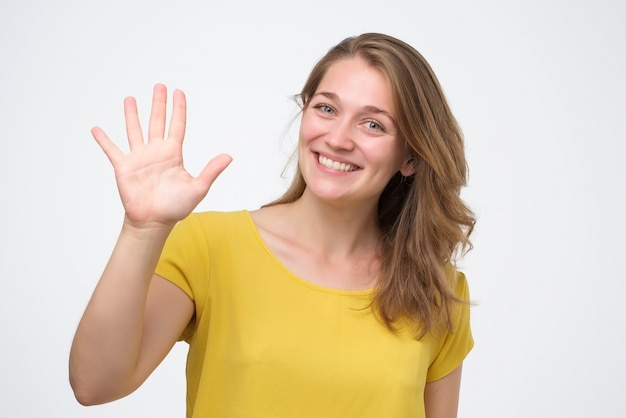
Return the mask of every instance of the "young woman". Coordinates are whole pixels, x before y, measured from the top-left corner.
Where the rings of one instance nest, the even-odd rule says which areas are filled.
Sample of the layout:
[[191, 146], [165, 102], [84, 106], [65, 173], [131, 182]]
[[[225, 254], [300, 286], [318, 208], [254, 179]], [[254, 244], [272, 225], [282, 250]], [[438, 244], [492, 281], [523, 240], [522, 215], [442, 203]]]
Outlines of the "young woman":
[[187, 373], [187, 417], [456, 417], [462, 362], [473, 345], [469, 322], [469, 296], [465, 276], [454, 269], [455, 256], [468, 249], [475, 218], [459, 196], [467, 171], [461, 133], [433, 72], [423, 57], [408, 44], [387, 35], [371, 33], [349, 38], [332, 48], [313, 69], [299, 97], [302, 108], [297, 171], [292, 185], [282, 198], [256, 211], [192, 212], [231, 158], [225, 154], [215, 157], [195, 179], [182, 166], [181, 150], [185, 127], [185, 95], [180, 91], [173, 92], [173, 111], [168, 132], [165, 136], [167, 91], [164, 85], [155, 85], [147, 142], [142, 135], [134, 99], [125, 99], [125, 114], [130, 152], [125, 154], [97, 127], [92, 134], [112, 163], [126, 213], [119, 239], [78, 327], [70, 355], [70, 380], [78, 401], [84, 404], [98, 404], [126, 396], [140, 386], [179, 339], [189, 342]]

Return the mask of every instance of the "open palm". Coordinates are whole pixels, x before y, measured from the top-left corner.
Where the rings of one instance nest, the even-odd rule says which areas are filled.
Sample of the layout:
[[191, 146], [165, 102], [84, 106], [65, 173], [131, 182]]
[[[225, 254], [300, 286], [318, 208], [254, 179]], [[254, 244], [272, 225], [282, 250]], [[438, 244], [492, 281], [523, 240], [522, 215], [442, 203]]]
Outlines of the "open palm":
[[130, 150], [126, 155], [110, 140], [103, 130], [98, 127], [92, 128], [92, 134], [113, 165], [119, 192], [126, 214], [126, 220], [136, 226], [150, 225], [154, 223], [171, 225], [190, 214], [207, 193], [213, 182], [231, 161], [231, 157], [225, 154], [218, 155], [209, 162], [197, 177], [191, 176], [183, 167], [182, 148], [186, 124], [186, 101], [184, 93], [177, 89], [173, 94], [173, 109], [167, 137], [165, 136], [167, 89], [163, 84], [157, 84], [154, 88], [147, 142], [145, 141], [139, 121], [136, 102], [132, 97], [125, 98], [124, 105], [127, 133]]

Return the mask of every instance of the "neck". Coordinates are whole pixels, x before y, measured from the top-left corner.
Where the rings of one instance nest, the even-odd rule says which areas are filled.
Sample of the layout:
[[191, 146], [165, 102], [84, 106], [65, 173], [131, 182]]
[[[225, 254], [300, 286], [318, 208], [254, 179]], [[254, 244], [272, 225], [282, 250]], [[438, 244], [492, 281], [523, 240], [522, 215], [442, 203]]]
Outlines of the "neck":
[[332, 258], [341, 258], [375, 251], [380, 237], [380, 232], [377, 222], [377, 208], [374, 204], [369, 206], [362, 204], [357, 206], [335, 205], [313, 199], [305, 192], [301, 198], [289, 205], [289, 217], [294, 234], [298, 234], [299, 239], [314, 248], [316, 252], [321, 252]]

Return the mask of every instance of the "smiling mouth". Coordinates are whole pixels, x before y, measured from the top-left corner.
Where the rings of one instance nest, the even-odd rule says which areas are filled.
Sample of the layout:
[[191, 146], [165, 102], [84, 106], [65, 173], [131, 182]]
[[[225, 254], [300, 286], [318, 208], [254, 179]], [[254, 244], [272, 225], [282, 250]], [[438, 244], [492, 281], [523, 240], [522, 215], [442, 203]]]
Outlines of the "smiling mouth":
[[318, 162], [323, 166], [327, 168], [339, 171], [348, 172], [356, 171], [359, 167], [353, 165], [335, 161], [323, 156], [318, 154]]

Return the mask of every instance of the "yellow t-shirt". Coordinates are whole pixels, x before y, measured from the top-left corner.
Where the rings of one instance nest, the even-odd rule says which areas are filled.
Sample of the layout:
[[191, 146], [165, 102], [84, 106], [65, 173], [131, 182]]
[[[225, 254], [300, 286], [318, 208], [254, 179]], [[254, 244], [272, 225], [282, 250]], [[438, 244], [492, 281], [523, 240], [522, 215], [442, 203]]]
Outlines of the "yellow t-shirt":
[[[458, 305], [455, 333], [429, 334], [417, 342], [408, 326], [394, 334], [377, 320], [368, 305], [373, 295], [372, 291], [344, 291], [326, 288], [304, 281], [287, 270], [265, 245], [247, 211], [195, 213], [177, 224], [166, 243], [156, 273], [180, 287], [195, 302], [195, 316], [181, 337], [189, 343], [187, 370], [187, 417], [288, 418], [339, 418], [424, 417], [423, 394], [425, 383], [445, 376], [459, 366], [473, 345], [469, 322], [469, 307]], [[457, 293], [462, 299], [469, 300], [467, 284], [463, 273], [457, 273]]]

